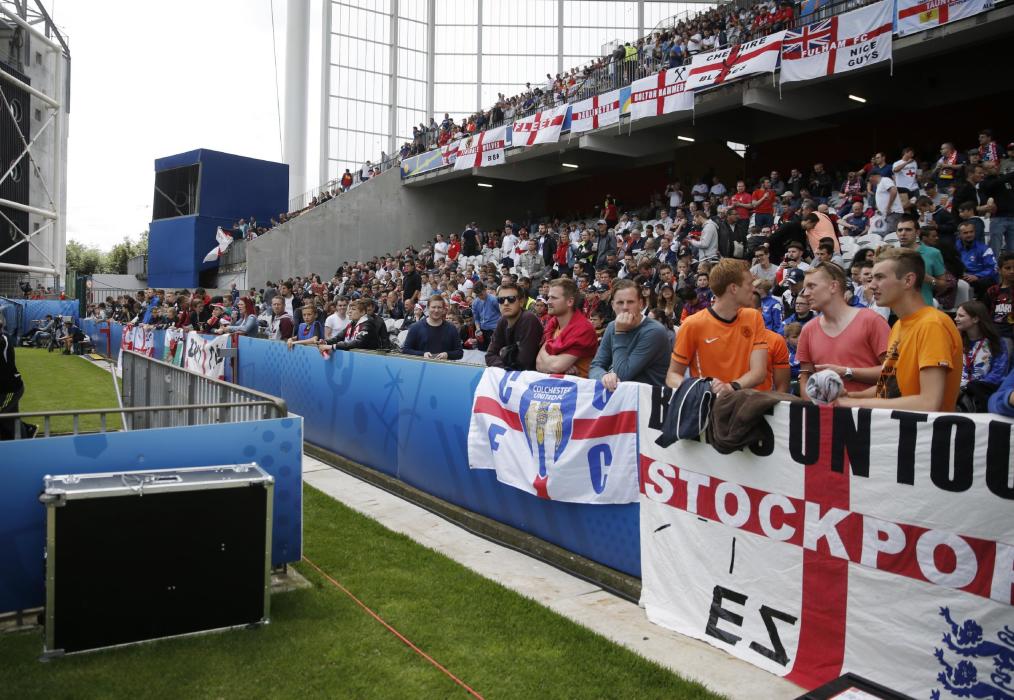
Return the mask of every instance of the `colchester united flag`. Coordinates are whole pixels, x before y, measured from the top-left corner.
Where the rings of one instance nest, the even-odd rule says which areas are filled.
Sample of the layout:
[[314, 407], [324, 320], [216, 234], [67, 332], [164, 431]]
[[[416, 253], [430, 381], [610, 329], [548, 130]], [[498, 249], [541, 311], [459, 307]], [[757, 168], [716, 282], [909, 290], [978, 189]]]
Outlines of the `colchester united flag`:
[[469, 464], [472, 469], [495, 469], [499, 481], [545, 499], [582, 503], [631, 503], [638, 499], [637, 468], [637, 383], [621, 383], [615, 392], [608, 392], [600, 382], [568, 376], [487, 368], [476, 390], [468, 438]]

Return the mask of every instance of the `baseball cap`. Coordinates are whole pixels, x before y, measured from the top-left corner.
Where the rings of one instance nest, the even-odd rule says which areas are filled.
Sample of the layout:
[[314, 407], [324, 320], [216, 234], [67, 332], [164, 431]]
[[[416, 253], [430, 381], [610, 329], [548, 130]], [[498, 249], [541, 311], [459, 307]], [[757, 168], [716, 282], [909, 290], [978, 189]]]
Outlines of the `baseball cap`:
[[787, 284], [797, 284], [803, 281], [805, 275], [804, 271], [797, 268], [794, 268], [787, 271], [784, 276], [784, 279]]
[[597, 223], [598, 224], [603, 225], [607, 224], [607, 223], [605, 219], [599, 219]]

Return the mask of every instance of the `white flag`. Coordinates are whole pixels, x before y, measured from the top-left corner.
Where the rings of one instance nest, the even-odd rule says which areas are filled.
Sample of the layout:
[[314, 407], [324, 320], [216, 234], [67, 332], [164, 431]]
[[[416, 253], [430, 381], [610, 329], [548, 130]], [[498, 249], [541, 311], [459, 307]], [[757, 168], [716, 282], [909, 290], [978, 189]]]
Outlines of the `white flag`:
[[484, 167], [503, 164], [506, 134], [506, 125], [470, 136], [460, 143], [457, 157], [454, 163], [454, 170], [470, 169], [474, 167]]
[[992, 0], [898, 0], [897, 5], [898, 18], [897, 23], [897, 34], [902, 36], [939, 26], [961, 19], [975, 15], [993, 8], [994, 4]]
[[633, 120], [681, 111], [694, 110], [694, 93], [688, 89], [687, 82], [688, 66], [679, 66], [633, 82], [631, 86], [631, 102], [630, 113]]
[[220, 258], [227, 250], [233, 242], [233, 237], [224, 232], [222, 228], [218, 227], [216, 234], [216, 238], [218, 245], [209, 252], [204, 258], [204, 262], [212, 262]]
[[688, 79], [688, 89], [696, 90], [723, 83], [759, 73], [770, 73], [776, 70], [785, 32], [781, 31], [753, 41], [706, 53], [694, 55]]
[[573, 105], [572, 110], [571, 133], [578, 133], [598, 128], [618, 124], [621, 108], [619, 90], [613, 90], [584, 100]]
[[553, 109], [540, 111], [528, 117], [514, 122], [512, 145], [517, 146], [530, 146], [545, 143], [555, 143], [559, 141], [560, 134], [569, 109], [571, 105], [564, 105]]
[[892, 49], [893, 6], [886, 0], [878, 3], [793, 30], [787, 30], [783, 40], [780, 84], [843, 73], [891, 59]]

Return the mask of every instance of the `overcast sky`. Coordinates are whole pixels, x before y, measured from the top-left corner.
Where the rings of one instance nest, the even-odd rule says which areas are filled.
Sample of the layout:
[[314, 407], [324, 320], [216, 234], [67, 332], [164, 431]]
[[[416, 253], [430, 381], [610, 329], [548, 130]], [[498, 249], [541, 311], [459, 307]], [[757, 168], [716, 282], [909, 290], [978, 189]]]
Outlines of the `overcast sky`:
[[[67, 204], [67, 238], [107, 249], [127, 235], [135, 237], [151, 222], [155, 158], [203, 147], [267, 160], [281, 160], [272, 49], [270, 0], [174, 0], [170, 2], [107, 0], [98, 3], [73, 0], [48, 0], [56, 23], [67, 35], [72, 59], [71, 110], [69, 121]], [[284, 91], [285, 0], [275, 0], [276, 35], [278, 40], [279, 78]], [[311, 5], [311, 19], [319, 17], [319, 2]], [[311, 75], [309, 83], [311, 95], [320, 82]], [[315, 134], [316, 125], [309, 125], [308, 133]], [[316, 148], [309, 162], [316, 164]]]

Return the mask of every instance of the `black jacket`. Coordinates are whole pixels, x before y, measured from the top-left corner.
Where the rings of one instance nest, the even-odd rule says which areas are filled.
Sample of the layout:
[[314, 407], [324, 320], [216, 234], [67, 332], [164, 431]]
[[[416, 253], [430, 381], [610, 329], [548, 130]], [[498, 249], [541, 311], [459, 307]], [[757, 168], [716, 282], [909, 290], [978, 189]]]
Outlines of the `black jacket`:
[[[490, 367], [499, 367], [511, 370], [534, 370], [536, 358], [541, 346], [543, 327], [537, 316], [529, 311], [523, 311], [513, 326], [509, 326], [507, 319], [502, 316], [496, 327], [485, 357], [486, 365]], [[505, 362], [500, 350], [517, 343], [516, 352], [509, 353], [515, 360]]]
[[344, 338], [339, 341], [337, 336], [326, 343], [332, 345], [337, 349], [346, 350], [360, 349], [365, 350], [374, 350], [379, 348], [379, 338], [376, 325], [370, 315], [363, 315], [354, 325], [347, 328]]

